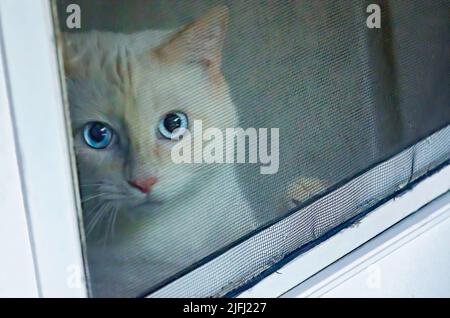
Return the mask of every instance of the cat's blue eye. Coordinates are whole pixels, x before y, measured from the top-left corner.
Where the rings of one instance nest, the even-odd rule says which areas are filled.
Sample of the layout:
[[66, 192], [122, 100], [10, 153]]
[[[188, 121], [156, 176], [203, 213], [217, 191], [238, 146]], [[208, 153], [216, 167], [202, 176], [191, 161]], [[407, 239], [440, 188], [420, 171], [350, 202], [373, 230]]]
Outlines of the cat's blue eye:
[[188, 127], [188, 119], [187, 115], [181, 112], [174, 111], [166, 114], [160, 120], [158, 127], [159, 132], [164, 138], [168, 139], [177, 140], [184, 132]]
[[95, 149], [103, 149], [107, 147], [111, 143], [113, 136], [113, 132], [112, 128], [108, 125], [104, 123], [100, 122], [91, 122], [84, 125], [83, 136], [84, 140], [87, 145]]

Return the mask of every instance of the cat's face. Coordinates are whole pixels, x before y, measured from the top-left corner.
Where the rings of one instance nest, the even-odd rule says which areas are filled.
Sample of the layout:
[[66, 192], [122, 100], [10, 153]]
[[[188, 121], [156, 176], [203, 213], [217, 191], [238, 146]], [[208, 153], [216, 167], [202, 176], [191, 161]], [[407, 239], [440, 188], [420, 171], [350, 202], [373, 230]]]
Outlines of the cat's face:
[[226, 22], [226, 10], [217, 9], [175, 32], [148, 31], [133, 35], [92, 32], [66, 36], [65, 63], [75, 147], [80, 175], [80, 185], [84, 200], [110, 204], [112, 206], [133, 206], [151, 202], [158, 204], [178, 199], [197, 189], [204, 180], [202, 176], [209, 168], [201, 164], [174, 164], [171, 158], [171, 150], [177, 141], [171, 140], [168, 131], [175, 127], [190, 128], [194, 120], [202, 120], [204, 129], [210, 127], [224, 128], [236, 126], [236, 114], [228, 93], [228, 89], [220, 71], [221, 52]]

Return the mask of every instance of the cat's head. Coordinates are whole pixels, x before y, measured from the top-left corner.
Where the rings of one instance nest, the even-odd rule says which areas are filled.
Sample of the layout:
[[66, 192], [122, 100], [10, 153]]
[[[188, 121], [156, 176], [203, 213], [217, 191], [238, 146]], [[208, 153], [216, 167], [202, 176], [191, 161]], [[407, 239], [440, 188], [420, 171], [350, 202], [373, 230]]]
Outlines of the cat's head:
[[134, 34], [118, 34], [95, 31], [77, 34], [66, 34], [64, 54], [71, 118], [82, 193], [85, 201], [105, 202], [117, 206], [132, 206], [150, 202], [163, 202], [180, 198], [197, 189], [206, 180], [200, 176], [209, 168], [201, 164], [175, 164], [171, 159], [171, 149], [177, 141], [170, 140], [170, 131], [175, 127], [189, 127], [194, 120], [202, 120], [204, 129], [210, 127], [224, 128], [236, 126], [237, 122], [235, 110], [230, 98], [227, 87], [221, 72], [221, 55], [227, 19], [227, 10], [221, 7], [216, 9], [175, 31], [147, 31]]

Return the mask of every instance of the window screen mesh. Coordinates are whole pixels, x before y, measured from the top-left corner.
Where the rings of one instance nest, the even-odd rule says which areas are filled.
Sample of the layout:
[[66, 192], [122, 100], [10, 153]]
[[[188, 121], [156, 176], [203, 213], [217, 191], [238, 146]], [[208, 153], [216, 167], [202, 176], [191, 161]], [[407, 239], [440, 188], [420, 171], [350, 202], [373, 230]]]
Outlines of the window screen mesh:
[[[161, 289], [154, 292], [150, 297], [218, 297], [226, 295], [234, 295], [239, 291], [241, 286], [250, 286], [262, 277], [277, 270], [279, 265], [315, 246], [341, 229], [340, 225], [350, 226], [352, 221], [359, 221], [366, 213], [392, 195], [408, 188], [413, 180], [412, 162], [418, 162], [418, 158], [427, 156], [432, 160], [423, 161], [422, 172], [438, 169], [444, 160], [448, 165], [450, 158], [449, 149], [450, 127], [447, 128], [432, 136], [432, 140], [425, 140], [356, 177], [330, 193], [299, 209], [294, 210], [286, 217], [225, 252], [216, 258]], [[431, 148], [439, 149], [438, 153], [445, 149], [446, 154], [442, 156], [430, 155]]]
[[[269, 268], [288, 255], [370, 208], [450, 158], [449, 129], [441, 130], [450, 123], [449, 1], [240, 1], [170, 1], [166, 0], [96, 1], [55, 1], [56, 23], [62, 32], [59, 41], [81, 193], [84, 247], [92, 296], [137, 296], [156, 291], [155, 296], [222, 296]], [[188, 138], [173, 140], [164, 136], [174, 126], [192, 131], [196, 122], [216, 130], [216, 139], [224, 138], [219, 152], [227, 153], [226, 128], [241, 128], [254, 132], [256, 137], [243, 138], [245, 161], [238, 163], [197, 163], [175, 163], [171, 150]], [[381, 29], [368, 29], [366, 7], [377, 2], [381, 8]], [[78, 4], [80, 28], [76, 25], [76, 11], [67, 10], [70, 4]], [[199, 153], [194, 134], [192, 153]], [[262, 167], [271, 167], [270, 173], [262, 174]], [[249, 159], [256, 148], [254, 163]], [[280, 136], [274, 139], [274, 128]]]

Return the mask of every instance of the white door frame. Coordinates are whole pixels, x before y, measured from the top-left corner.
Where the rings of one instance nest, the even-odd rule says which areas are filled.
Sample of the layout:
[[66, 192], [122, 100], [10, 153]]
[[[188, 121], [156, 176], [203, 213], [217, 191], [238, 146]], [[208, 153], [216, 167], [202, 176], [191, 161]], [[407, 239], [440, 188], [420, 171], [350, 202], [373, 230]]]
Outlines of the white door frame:
[[24, 204], [27, 210], [34, 249], [36, 274], [40, 297], [83, 297], [87, 295], [77, 217], [77, 199], [74, 180], [76, 180], [70, 153], [68, 129], [65, 119], [63, 98], [62, 94], [50, 3], [45, 0], [1, 0], [0, 5], [0, 16], [6, 79], [9, 87], [9, 102], [15, 129], [15, 143], [20, 163]]

